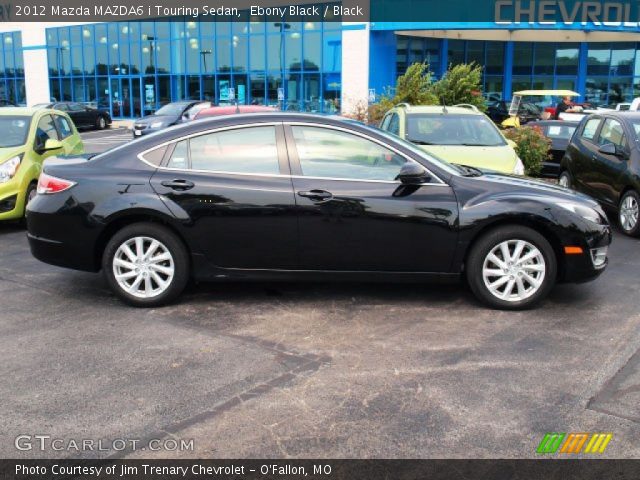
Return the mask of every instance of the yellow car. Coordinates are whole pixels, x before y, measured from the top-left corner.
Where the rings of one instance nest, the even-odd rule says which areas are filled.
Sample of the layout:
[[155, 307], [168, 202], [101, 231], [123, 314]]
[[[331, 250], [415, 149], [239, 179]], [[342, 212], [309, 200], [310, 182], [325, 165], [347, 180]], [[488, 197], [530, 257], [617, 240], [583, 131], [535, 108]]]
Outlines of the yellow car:
[[84, 146], [75, 126], [69, 116], [62, 112], [54, 110], [22, 108], [0, 108], [0, 220], [19, 219], [24, 216], [27, 202], [36, 194], [37, 181], [41, 171], [43, 162], [48, 156], [79, 154], [83, 153]]
[[412, 106], [405, 104], [400, 104], [389, 110], [385, 115], [379, 127], [411, 142], [428, 152], [451, 163], [464, 165], [509, 174], [524, 175], [524, 166], [514, 149], [515, 143], [505, 138], [492, 121], [475, 107], [470, 105], [446, 107], [440, 106]]

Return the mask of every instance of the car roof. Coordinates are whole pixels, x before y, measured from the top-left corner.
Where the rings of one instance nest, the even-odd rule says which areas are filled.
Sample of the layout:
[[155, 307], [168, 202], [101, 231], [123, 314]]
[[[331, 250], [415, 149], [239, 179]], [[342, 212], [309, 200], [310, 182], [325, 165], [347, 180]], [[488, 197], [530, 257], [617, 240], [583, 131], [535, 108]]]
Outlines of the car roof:
[[610, 111], [605, 111], [594, 113], [590, 115], [597, 116], [601, 116], [614, 117], [623, 120], [640, 120], [640, 112], [630, 111], [617, 111], [614, 110]]
[[483, 113], [476, 109], [476, 110], [468, 107], [456, 106], [452, 106], [430, 105], [426, 106], [426, 105], [413, 106], [405, 104], [401, 104], [393, 108], [404, 109], [408, 115], [418, 113], [449, 114], [456, 114], [483, 115]]
[[557, 120], [540, 120], [526, 125], [537, 126], [550, 126], [554, 125], [563, 126], [577, 127], [580, 121]]
[[43, 108], [23, 107], [5, 107], [0, 110], [0, 115], [14, 115], [33, 116], [35, 113], [43, 111]]

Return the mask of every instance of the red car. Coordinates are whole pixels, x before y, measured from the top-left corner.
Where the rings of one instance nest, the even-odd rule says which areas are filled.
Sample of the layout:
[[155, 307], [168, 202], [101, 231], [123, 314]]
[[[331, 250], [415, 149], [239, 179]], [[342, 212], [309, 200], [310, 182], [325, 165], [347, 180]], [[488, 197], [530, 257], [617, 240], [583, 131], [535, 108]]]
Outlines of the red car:
[[277, 109], [272, 107], [256, 105], [241, 105], [237, 106], [217, 106], [204, 109], [197, 113], [195, 120], [208, 117], [237, 114], [238, 113], [249, 113], [270, 112], [277, 111]]

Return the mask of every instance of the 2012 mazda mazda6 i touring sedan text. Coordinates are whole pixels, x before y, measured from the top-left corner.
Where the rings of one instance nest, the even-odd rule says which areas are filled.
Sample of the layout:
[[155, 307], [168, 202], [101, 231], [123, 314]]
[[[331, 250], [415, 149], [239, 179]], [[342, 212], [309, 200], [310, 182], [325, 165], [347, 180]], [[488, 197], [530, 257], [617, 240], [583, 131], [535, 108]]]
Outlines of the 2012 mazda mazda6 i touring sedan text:
[[601, 207], [589, 198], [562, 188], [521, 178], [485, 173], [473, 168], [447, 164], [403, 140], [375, 128], [337, 118], [279, 112], [230, 116], [195, 122], [145, 137], [87, 160], [49, 160], [38, 184], [38, 195], [29, 203], [27, 217], [29, 242], [34, 256], [48, 263], [86, 271], [104, 270], [109, 285], [125, 301], [136, 306], [157, 306], [177, 298], [190, 277], [197, 280], [272, 279], [420, 281], [466, 277], [475, 295], [490, 306], [509, 309], [529, 307], [544, 297], [557, 281], [580, 282], [596, 278], [607, 265], [607, 248], [611, 240], [610, 228]]

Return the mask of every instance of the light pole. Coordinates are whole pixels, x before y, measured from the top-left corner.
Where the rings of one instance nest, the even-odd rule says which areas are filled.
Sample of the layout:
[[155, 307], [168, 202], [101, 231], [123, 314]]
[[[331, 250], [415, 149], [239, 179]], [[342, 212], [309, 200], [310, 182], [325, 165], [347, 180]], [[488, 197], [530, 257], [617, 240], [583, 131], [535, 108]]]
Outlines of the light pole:
[[[284, 88], [284, 68], [283, 49], [284, 45], [283, 40], [283, 32], [290, 29], [291, 25], [287, 23], [283, 22], [277, 22], [273, 25], [280, 30], [279, 58], [281, 77], [282, 84]], [[284, 105], [284, 98], [280, 107], [280, 111]]]
[[204, 72], [207, 73], [207, 55], [211, 55], [212, 54], [212, 50], [211, 49], [207, 49], [205, 50], [201, 50], [200, 53], [203, 59], [203, 62]]
[[155, 68], [153, 56], [154, 52], [154, 47], [155, 49], [154, 43], [156, 39], [156, 37], [152, 36], [148, 36], [147, 39], [149, 42], [149, 54], [150, 66], [153, 73], [155, 73]]

